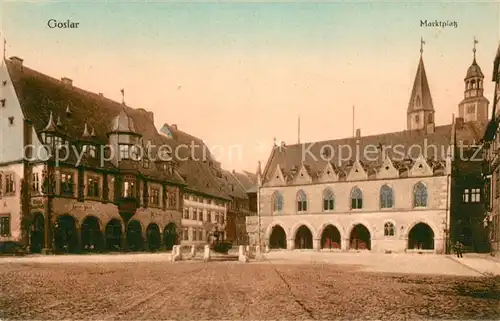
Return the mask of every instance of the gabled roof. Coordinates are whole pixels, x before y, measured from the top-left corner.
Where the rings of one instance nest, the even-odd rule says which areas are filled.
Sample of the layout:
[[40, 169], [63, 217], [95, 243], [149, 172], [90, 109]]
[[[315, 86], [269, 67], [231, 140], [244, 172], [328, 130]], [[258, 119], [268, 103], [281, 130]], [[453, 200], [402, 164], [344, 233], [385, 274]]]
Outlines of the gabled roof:
[[[426, 158], [435, 161], [445, 161], [447, 154], [447, 149], [450, 144], [452, 136], [452, 125], [436, 126], [433, 133], [428, 133], [424, 130], [418, 130], [387, 133], [362, 137], [352, 137], [341, 139], [293, 145], [289, 145], [282, 149], [277, 148], [273, 150], [264, 170], [263, 183], [270, 181], [279, 165], [288, 183], [293, 177], [293, 172], [304, 163], [313, 178], [313, 182], [325, 168], [328, 162], [333, 162], [339, 172], [339, 176], [343, 177], [348, 173], [357, 157], [366, 172], [373, 173], [373, 169], [378, 169], [383, 165], [384, 159], [381, 153], [376, 153], [378, 145], [383, 148], [387, 156], [391, 159], [394, 166], [401, 174], [408, 171], [420, 154], [420, 150], [426, 151]], [[457, 142], [478, 143], [482, 137], [487, 123], [478, 121], [464, 123], [460, 128], [456, 128], [456, 136]], [[335, 150], [333, 159], [325, 158], [321, 153], [323, 146]], [[360, 150], [359, 157], [356, 156], [356, 150]], [[371, 151], [364, 154], [364, 150]], [[352, 154], [347, 153], [348, 148]], [[401, 150], [405, 155], [401, 156]], [[304, 153], [305, 159], [301, 158]]]
[[430, 90], [429, 85], [426, 74], [422, 56], [421, 55], [419, 62], [409, 102], [407, 112], [409, 113], [413, 112], [417, 110], [430, 110], [434, 111], [434, 108]]
[[[108, 144], [107, 134], [113, 131], [113, 120], [123, 112], [133, 121], [135, 128], [132, 128], [142, 135], [144, 141], [149, 141], [153, 144], [160, 145], [164, 142], [163, 137], [156, 131], [151, 114], [143, 109], [135, 109], [99, 95], [73, 86], [64, 85], [61, 81], [24, 66], [21, 68], [8, 59], [5, 62], [25, 119], [29, 119], [38, 135], [47, 126], [51, 114], [54, 119], [60, 119], [59, 132], [64, 133], [69, 141], [81, 141], [86, 125], [92, 128], [90, 136], [85, 139], [94, 144]], [[177, 173], [170, 175], [166, 171], [158, 170], [153, 164], [149, 170], [141, 167], [138, 171], [147, 173], [151, 178], [164, 180], [175, 183], [183, 184], [183, 181]], [[82, 165], [94, 168], [101, 168], [100, 160], [87, 157], [83, 159]], [[105, 168], [112, 169], [115, 167], [109, 162], [105, 162]], [[74, 159], [70, 158], [67, 162], [71, 163]]]

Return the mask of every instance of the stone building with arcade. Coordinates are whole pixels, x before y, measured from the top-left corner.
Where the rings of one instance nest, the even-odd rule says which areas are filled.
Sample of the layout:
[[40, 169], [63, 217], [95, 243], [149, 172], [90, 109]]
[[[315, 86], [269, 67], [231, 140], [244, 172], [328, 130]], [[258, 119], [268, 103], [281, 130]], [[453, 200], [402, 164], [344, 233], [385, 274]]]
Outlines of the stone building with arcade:
[[474, 47], [473, 61], [464, 75], [464, 98], [457, 97], [458, 117], [450, 114], [451, 124], [435, 125], [435, 109], [421, 51], [407, 109], [406, 131], [363, 136], [358, 128], [354, 137], [309, 143], [289, 145], [275, 143], [271, 154], [259, 177], [259, 216], [247, 218], [247, 230], [253, 243], [284, 249], [370, 250], [378, 252], [413, 252], [448, 253], [454, 241], [461, 240], [469, 251], [483, 252], [489, 246], [482, 223], [485, 213], [485, 182], [480, 170], [482, 162], [479, 143], [487, 123], [489, 102], [483, 95], [483, 74], [476, 60]]
[[209, 160], [200, 160], [175, 152], [183, 144], [191, 145], [189, 140], [200, 140], [168, 125], [159, 131], [155, 129], [153, 113], [140, 108], [136, 109], [97, 94], [76, 87], [70, 78], [55, 79], [25, 66], [21, 58], [13, 57], [3, 61], [0, 71], [1, 91], [0, 122], [0, 240], [17, 240], [27, 243], [33, 252], [127, 251], [171, 249], [174, 244], [191, 244], [206, 243], [214, 230], [231, 233], [236, 227], [227, 224], [227, 212], [232, 198], [223, 179], [216, 176], [223, 169], [209, 155]]

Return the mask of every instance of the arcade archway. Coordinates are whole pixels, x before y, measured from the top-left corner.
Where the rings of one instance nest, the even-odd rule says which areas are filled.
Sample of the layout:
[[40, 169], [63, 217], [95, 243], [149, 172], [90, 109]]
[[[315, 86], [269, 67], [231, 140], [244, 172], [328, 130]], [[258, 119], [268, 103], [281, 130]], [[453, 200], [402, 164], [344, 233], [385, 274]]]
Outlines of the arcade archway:
[[80, 245], [78, 241], [77, 229], [76, 228], [77, 224], [75, 218], [67, 214], [66, 215], [62, 215], [57, 218], [54, 231], [54, 239], [55, 243], [56, 251], [62, 253], [76, 253], [81, 250]]
[[324, 229], [321, 236], [321, 247], [324, 249], [340, 249], [341, 247], [341, 236], [339, 231], [336, 227], [332, 225], [327, 225]]
[[127, 227], [126, 240], [127, 245], [127, 249], [131, 251], [143, 251], [144, 241], [142, 234], [142, 227], [140, 223], [136, 220], [131, 220], [133, 221], [130, 221]]
[[350, 249], [361, 250], [371, 250], [371, 236], [369, 231], [365, 226], [361, 224], [356, 224], [353, 228], [350, 234]]
[[98, 252], [102, 250], [102, 246], [103, 236], [101, 232], [100, 225], [98, 219], [94, 216], [87, 216], [84, 220], [82, 224], [82, 250], [85, 252]]
[[312, 249], [313, 247], [313, 238], [312, 233], [309, 228], [304, 225], [303, 225], [298, 228], [296, 233], [295, 236], [295, 249]]
[[31, 227], [30, 241], [31, 253], [41, 253], [41, 250], [44, 248], [45, 240], [44, 241], [45, 235], [44, 218], [43, 214], [39, 213], [35, 213], [33, 216], [32, 226]]
[[285, 230], [280, 226], [278, 225], [274, 225], [276, 226], [273, 226], [271, 234], [269, 240], [269, 248], [274, 249], [286, 249], [287, 247], [287, 243]]
[[120, 220], [116, 219], [111, 219], [106, 226], [105, 234], [106, 238], [106, 242], [107, 250], [110, 251], [120, 251], [122, 248], [122, 228]]
[[168, 224], [167, 224], [164, 230], [164, 242], [166, 250], [172, 250], [173, 246], [177, 244], [177, 229], [175, 224], [174, 223], [170, 223]]
[[418, 223], [411, 229], [408, 235], [408, 249], [430, 250], [434, 250], [434, 233], [431, 227], [424, 223]]
[[147, 240], [148, 250], [153, 251], [153, 252], [159, 250], [161, 246], [161, 239], [160, 230], [157, 224], [153, 223], [147, 226], [146, 233]]

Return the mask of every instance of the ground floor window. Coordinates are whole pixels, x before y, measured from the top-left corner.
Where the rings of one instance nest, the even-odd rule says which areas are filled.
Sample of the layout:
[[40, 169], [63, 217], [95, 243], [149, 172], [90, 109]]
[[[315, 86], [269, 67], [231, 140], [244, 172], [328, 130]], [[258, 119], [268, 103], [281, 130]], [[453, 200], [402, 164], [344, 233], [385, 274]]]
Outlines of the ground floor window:
[[8, 215], [6, 215], [0, 216], [0, 236], [10, 236], [11, 234], [11, 225], [10, 227], [11, 222], [10, 218], [10, 214]]

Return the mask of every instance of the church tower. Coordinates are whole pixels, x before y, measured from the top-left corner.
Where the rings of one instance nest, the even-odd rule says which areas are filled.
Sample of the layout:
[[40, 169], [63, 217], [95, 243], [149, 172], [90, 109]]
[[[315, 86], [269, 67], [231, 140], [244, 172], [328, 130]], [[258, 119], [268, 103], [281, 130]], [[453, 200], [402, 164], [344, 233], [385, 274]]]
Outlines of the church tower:
[[488, 111], [489, 101], [483, 95], [483, 84], [484, 76], [479, 66], [476, 61], [476, 50], [475, 46], [479, 42], [474, 38], [473, 53], [473, 61], [471, 65], [468, 69], [464, 81], [465, 85], [464, 98], [459, 105], [459, 117], [464, 119], [464, 122], [477, 121], [488, 121]]
[[421, 41], [420, 58], [411, 94], [407, 111], [407, 130], [426, 130], [434, 125], [434, 110], [433, 103], [425, 70], [422, 56], [423, 52], [423, 46], [425, 43], [422, 38]]

